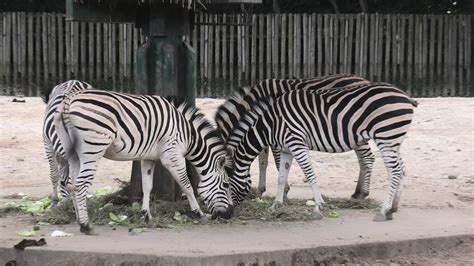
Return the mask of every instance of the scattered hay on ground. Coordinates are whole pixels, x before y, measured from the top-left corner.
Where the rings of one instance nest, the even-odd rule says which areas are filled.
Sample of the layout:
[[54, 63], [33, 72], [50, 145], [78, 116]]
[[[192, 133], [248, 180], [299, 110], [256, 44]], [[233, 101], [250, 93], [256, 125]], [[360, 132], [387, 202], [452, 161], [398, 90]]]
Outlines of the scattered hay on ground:
[[[131, 205], [128, 203], [129, 183], [124, 181], [118, 191], [105, 195], [96, 195], [88, 198], [89, 220], [96, 225], [128, 226], [136, 228], [146, 227], [139, 203], [135, 203]], [[208, 222], [213, 224], [252, 221], [304, 221], [311, 220], [313, 207], [306, 205], [307, 200], [299, 199], [288, 199], [283, 206], [274, 211], [269, 210], [274, 198], [269, 196], [259, 197], [251, 193], [243, 203], [238, 207], [237, 214], [230, 220], [217, 219]], [[150, 206], [151, 212], [154, 217], [148, 226], [154, 228], [175, 228], [182, 225], [199, 224], [199, 219], [190, 209], [187, 200], [176, 202], [167, 202], [159, 200], [152, 200]], [[35, 222], [54, 224], [67, 224], [75, 222], [75, 212], [71, 200], [65, 200], [55, 207], [48, 206], [42, 213], [31, 213]], [[380, 204], [372, 199], [362, 199], [330, 198], [324, 197], [326, 204], [323, 213], [325, 217], [332, 218], [340, 217], [339, 209], [376, 209]], [[0, 217], [15, 213], [25, 212], [17, 206], [8, 206], [0, 209]]]

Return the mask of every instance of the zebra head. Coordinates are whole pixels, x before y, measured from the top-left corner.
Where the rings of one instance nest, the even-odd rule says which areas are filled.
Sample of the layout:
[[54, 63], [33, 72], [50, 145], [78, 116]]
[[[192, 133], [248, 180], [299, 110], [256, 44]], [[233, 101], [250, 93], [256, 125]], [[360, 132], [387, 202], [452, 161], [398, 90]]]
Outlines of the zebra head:
[[232, 215], [233, 209], [232, 201], [230, 197], [229, 182], [229, 173], [233, 163], [232, 159], [225, 147], [224, 141], [221, 136], [213, 126], [198, 109], [185, 103], [177, 107], [181, 112], [193, 126], [192, 133], [188, 135], [193, 139], [189, 148], [186, 158], [193, 164], [200, 175], [200, 179], [197, 190], [198, 195], [205, 203], [214, 218], [219, 217], [228, 218]]
[[212, 215], [212, 218], [221, 217], [226, 219], [230, 218], [233, 212], [233, 206], [230, 194], [230, 169], [232, 166], [232, 158], [225, 151], [216, 153], [215, 160], [211, 160], [209, 171], [206, 173], [202, 174], [197, 190], [198, 194], [204, 201]]

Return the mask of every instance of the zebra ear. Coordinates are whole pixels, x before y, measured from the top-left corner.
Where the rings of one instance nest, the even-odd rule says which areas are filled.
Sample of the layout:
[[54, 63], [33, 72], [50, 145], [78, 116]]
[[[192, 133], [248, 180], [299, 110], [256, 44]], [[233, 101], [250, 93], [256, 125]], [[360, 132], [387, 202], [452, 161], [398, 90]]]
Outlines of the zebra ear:
[[234, 151], [229, 147], [226, 148], [227, 153], [225, 157], [225, 167], [229, 168], [233, 168], [234, 166]]

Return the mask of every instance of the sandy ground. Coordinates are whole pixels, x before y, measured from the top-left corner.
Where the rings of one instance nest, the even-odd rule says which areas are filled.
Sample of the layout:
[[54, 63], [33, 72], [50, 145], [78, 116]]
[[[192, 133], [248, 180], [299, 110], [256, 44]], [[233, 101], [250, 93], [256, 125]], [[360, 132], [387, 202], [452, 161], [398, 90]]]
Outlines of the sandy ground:
[[[474, 209], [474, 98], [431, 98], [429, 99], [417, 99], [419, 103], [412, 126], [402, 148], [402, 154], [408, 173], [402, 198], [402, 206], [425, 208], [463, 208]], [[42, 124], [45, 106], [40, 98], [25, 98], [25, 103], [12, 102], [13, 97], [1, 96], [0, 104], [0, 197], [20, 192], [25, 192], [38, 195], [44, 195], [50, 192], [49, 172], [42, 142]], [[324, 195], [346, 197], [350, 196], [355, 188], [359, 168], [355, 154], [351, 152], [340, 154], [328, 154], [313, 151], [312, 156], [313, 162]], [[115, 186], [114, 178], [129, 180], [131, 162], [115, 162], [102, 159], [92, 188], [110, 185]], [[387, 185], [387, 175], [378, 152], [376, 148], [376, 161], [371, 186], [371, 197], [382, 201]], [[291, 187], [289, 197], [311, 198], [311, 190], [303, 181], [303, 174], [295, 162], [291, 170], [289, 180]], [[223, 101], [214, 99], [197, 99], [197, 106], [212, 119], [215, 110]], [[270, 157], [267, 187], [267, 193], [272, 194], [276, 192], [277, 173]], [[258, 165], [254, 162], [251, 173], [255, 187], [258, 181]]]

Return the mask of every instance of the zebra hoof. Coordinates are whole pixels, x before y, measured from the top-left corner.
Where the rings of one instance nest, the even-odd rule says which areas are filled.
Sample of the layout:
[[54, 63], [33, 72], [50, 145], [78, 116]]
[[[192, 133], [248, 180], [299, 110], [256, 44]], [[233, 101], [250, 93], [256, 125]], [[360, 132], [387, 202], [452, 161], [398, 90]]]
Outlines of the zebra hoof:
[[313, 220], [319, 220], [323, 219], [323, 215], [319, 212], [313, 212], [312, 216]]
[[85, 234], [88, 235], [97, 235], [97, 234], [94, 229], [93, 227], [88, 224], [81, 224], [80, 227], [80, 232]]
[[57, 198], [53, 198], [51, 203], [52, 207], [56, 207], [58, 205], [59, 199]]
[[381, 222], [389, 220], [392, 220], [393, 218], [393, 217], [392, 213], [388, 213], [385, 215], [381, 214], [383, 213], [378, 212], [375, 216], [373, 220], [373, 221], [377, 222]]
[[145, 210], [142, 210], [142, 215], [143, 213], [145, 223], [148, 225], [149, 225], [149, 224], [152, 219], [152, 217], [149, 211]]
[[278, 202], [274, 202], [269, 209], [272, 213], [273, 212], [275, 211], [282, 206], [282, 203]]
[[355, 192], [351, 197], [351, 198], [356, 199], [365, 199], [369, 194], [370, 193]]
[[209, 220], [208, 216], [209, 215], [205, 214], [201, 216], [200, 219], [200, 224], [207, 224]]
[[258, 187], [256, 192], [257, 196], [261, 197], [266, 190], [266, 187]]

